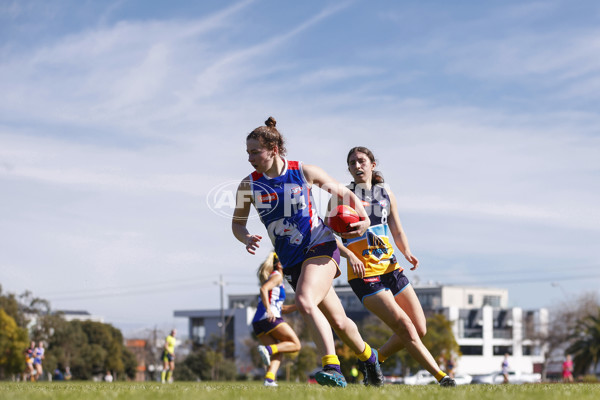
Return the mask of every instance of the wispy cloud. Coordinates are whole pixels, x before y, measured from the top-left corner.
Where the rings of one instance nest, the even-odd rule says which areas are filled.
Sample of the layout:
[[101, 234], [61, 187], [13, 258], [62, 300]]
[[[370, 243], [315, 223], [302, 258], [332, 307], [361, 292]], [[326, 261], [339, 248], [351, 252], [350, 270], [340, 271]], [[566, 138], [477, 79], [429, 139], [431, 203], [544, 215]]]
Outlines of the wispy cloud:
[[[560, 10], [561, 2], [491, 9], [481, 4], [465, 16], [418, 5], [408, 8], [392, 5], [384, 20], [376, 6], [353, 2], [331, 5], [300, 3], [301, 11], [274, 25], [272, 5], [259, 1], [240, 1], [213, 11], [172, 17], [125, 18], [120, 13], [129, 3], [113, 3], [83, 28], [75, 28], [33, 44], [2, 46], [0, 62], [0, 164], [2, 233], [3, 257], [0, 264], [6, 283], [39, 291], [44, 287], [29, 275], [3, 272], [34, 270], [50, 282], [51, 265], [93, 289], [109, 277], [125, 284], [138, 280], [140, 270], [158, 276], [167, 265], [174, 274], [195, 275], [220, 268], [253, 281], [258, 257], [249, 257], [231, 235], [229, 222], [210, 212], [204, 196], [218, 183], [239, 179], [251, 170], [244, 151], [244, 135], [273, 113], [288, 142], [290, 157], [319, 165], [340, 181], [349, 181], [344, 153], [356, 144], [371, 147], [385, 176], [399, 200], [400, 213], [414, 248], [430, 263], [420, 274], [427, 280], [431, 271], [450, 266], [478, 281], [471, 269], [501, 258], [507, 263], [516, 254], [526, 256], [531, 269], [542, 273], [548, 259], [594, 262], [600, 222], [600, 162], [598, 158], [600, 117], [590, 105], [597, 95], [599, 62], [594, 58], [598, 44], [595, 26], [568, 24], [555, 32], [549, 26], [529, 27], [525, 21], [544, 21]], [[173, 296], [183, 304], [209, 303], [192, 290]], [[162, 312], [169, 315], [176, 306], [165, 297]], [[259, 221], [249, 222], [250, 231], [264, 232]], [[331, 31], [344, 32], [344, 43], [338, 41]], [[438, 21], [422, 32], [428, 19]], [[270, 250], [266, 238], [260, 251]]]

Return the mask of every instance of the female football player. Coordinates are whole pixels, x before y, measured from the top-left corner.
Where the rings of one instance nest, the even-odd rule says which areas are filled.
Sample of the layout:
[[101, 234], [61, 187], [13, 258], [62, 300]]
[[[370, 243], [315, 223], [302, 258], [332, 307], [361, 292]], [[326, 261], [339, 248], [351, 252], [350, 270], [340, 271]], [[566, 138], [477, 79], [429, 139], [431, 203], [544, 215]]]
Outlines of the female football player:
[[262, 345], [258, 346], [258, 351], [267, 369], [263, 386], [277, 386], [275, 380], [281, 361], [283, 353], [291, 353], [298, 352], [301, 347], [300, 341], [294, 331], [281, 317], [282, 315], [296, 310], [295, 305], [284, 306], [285, 296], [285, 289], [283, 283], [282, 267], [276, 254], [272, 252], [260, 266], [257, 274], [261, 284], [259, 300], [256, 312], [252, 322], [254, 332]]
[[365, 233], [357, 237], [342, 237], [343, 244], [338, 241], [340, 252], [348, 261], [348, 281], [354, 292], [366, 308], [391, 328], [394, 334], [378, 351], [380, 363], [403, 348], [437, 379], [441, 386], [456, 386], [455, 381], [440, 369], [435, 360], [421, 341], [426, 332], [426, 319], [419, 301], [413, 289], [398, 262], [391, 243], [393, 241], [415, 271], [420, 261], [412, 254], [400, 221], [395, 197], [387, 185], [383, 185], [383, 177], [375, 168], [377, 164], [373, 154], [367, 147], [353, 147], [347, 155], [347, 166], [354, 180], [348, 187], [362, 202], [369, 216], [370, 225]]
[[34, 350], [33, 354], [34, 358], [33, 359], [33, 365], [36, 371], [36, 380], [39, 380], [43, 378], [43, 368], [42, 364], [45, 357], [45, 352], [44, 343], [40, 340], [37, 347]]
[[365, 363], [370, 380], [376, 385], [382, 384], [383, 380], [376, 353], [362, 338], [354, 322], [347, 317], [340, 301], [332, 287], [333, 279], [339, 275], [339, 253], [334, 235], [317, 214], [311, 194], [311, 186], [315, 185], [329, 192], [335, 197], [344, 198], [364, 219], [352, 225], [352, 231], [344, 234], [347, 238], [363, 235], [370, 222], [359, 200], [349, 190], [327, 175], [321, 168], [284, 158], [286, 151], [283, 137], [276, 128], [276, 122], [271, 116], [264, 125], [255, 129], [245, 138], [248, 160], [255, 170], [239, 184], [237, 195], [237, 201], [232, 222], [233, 233], [240, 242], [244, 243], [248, 252], [254, 255], [262, 236], [251, 234], [246, 227], [251, 205], [255, 207], [270, 237], [283, 268], [284, 275], [296, 292], [295, 303], [310, 330], [322, 360], [323, 369], [314, 376], [321, 385], [346, 387], [346, 383], [335, 350], [332, 327], [337, 334]]

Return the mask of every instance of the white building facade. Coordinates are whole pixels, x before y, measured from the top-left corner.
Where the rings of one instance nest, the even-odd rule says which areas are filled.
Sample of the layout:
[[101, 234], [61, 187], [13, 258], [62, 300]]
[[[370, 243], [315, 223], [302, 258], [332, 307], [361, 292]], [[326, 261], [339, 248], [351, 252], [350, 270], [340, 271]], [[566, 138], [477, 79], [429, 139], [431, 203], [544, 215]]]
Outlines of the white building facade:
[[509, 354], [509, 369], [525, 373], [540, 372], [544, 361], [544, 347], [538, 338], [545, 334], [548, 326], [548, 312], [545, 308], [534, 310], [524, 310], [518, 307], [508, 307], [508, 291], [504, 289], [462, 286], [428, 285], [416, 285], [415, 290], [426, 312], [439, 312], [444, 314], [447, 319], [453, 323], [453, 333], [461, 349], [462, 355], [458, 361], [456, 369], [458, 373], [473, 374], [484, 374], [499, 371], [505, 354]]

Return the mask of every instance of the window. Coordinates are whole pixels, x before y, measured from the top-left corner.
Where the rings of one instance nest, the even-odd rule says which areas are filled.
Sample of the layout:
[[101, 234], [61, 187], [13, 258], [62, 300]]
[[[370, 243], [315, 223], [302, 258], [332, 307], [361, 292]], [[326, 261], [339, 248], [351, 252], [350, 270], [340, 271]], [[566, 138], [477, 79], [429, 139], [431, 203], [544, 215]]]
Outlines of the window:
[[460, 346], [460, 350], [463, 355], [463, 356], [472, 355], [482, 355], [483, 353], [483, 346]]
[[489, 305], [493, 307], [499, 307], [500, 305], [500, 296], [497, 296], [487, 295], [483, 297], [483, 305]]
[[195, 344], [200, 345], [204, 345], [205, 341], [206, 332], [203, 319], [193, 319], [192, 322], [192, 339]]
[[512, 355], [513, 352], [512, 347], [513, 346], [493, 346], [493, 355], [499, 356], [502, 355], [507, 354]]
[[523, 338], [531, 338], [535, 337], [536, 333], [536, 316], [534, 311], [528, 311], [524, 313], [523, 320]]
[[418, 296], [419, 300], [421, 304], [424, 309], [434, 309], [440, 307], [441, 302], [441, 298], [439, 294], [433, 293], [419, 293]]
[[468, 297], [468, 303], [469, 305], [473, 305], [473, 294], [469, 294]]

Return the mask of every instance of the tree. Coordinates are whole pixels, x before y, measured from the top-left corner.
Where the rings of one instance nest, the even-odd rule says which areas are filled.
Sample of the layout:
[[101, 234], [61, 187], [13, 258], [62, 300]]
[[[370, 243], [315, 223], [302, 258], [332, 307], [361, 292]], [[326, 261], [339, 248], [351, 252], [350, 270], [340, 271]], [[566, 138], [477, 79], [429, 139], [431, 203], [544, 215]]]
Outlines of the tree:
[[17, 324], [18, 327], [22, 328], [26, 328], [29, 321], [25, 316], [21, 306], [15, 295], [11, 293], [5, 294], [7, 295], [2, 294], [2, 288], [0, 284], [0, 308], [4, 309], [5, 313], [12, 317]]
[[[427, 333], [422, 339], [424, 345], [434, 357], [443, 354], [453, 354], [460, 355], [460, 348], [454, 336], [452, 329], [452, 322], [447, 320], [442, 314], [435, 314], [431, 317], [427, 318]], [[378, 348], [382, 345], [392, 336], [392, 330], [375, 317], [371, 316], [364, 320], [361, 332], [364, 339], [374, 347]], [[384, 372], [390, 372], [396, 369], [399, 363], [401, 364], [405, 375], [412, 371], [423, 368], [417, 361], [412, 358], [404, 348], [403, 350], [389, 357], [381, 366]]]
[[[374, 348], [379, 348], [391, 337], [393, 333], [391, 329], [375, 316], [369, 315], [361, 322], [359, 328], [364, 340]], [[390, 373], [397, 368], [399, 361], [398, 354], [394, 354], [388, 358], [385, 362], [380, 365], [384, 373]], [[356, 363], [356, 356], [354, 356], [355, 361]]]
[[458, 344], [454, 336], [452, 329], [452, 322], [446, 319], [443, 314], [435, 314], [427, 319], [427, 334], [422, 339], [424, 345], [430, 352], [435, 357], [442, 355], [449, 357], [453, 354], [457, 356], [461, 356], [460, 346]]
[[[60, 313], [52, 313], [49, 301], [34, 296], [29, 290], [18, 296], [3, 293], [0, 285], [0, 309], [3, 313], [1, 322], [0, 341], [5, 340], [9, 341], [1, 344], [0, 359], [7, 362], [9, 367], [3, 368], [0, 360], [0, 374], [16, 370], [17, 366], [11, 367], [12, 357], [18, 358], [18, 372], [23, 368], [23, 351], [28, 345], [28, 340], [43, 341], [47, 344], [44, 366], [47, 371], [70, 366], [74, 379], [89, 379], [95, 374], [103, 374], [108, 370], [123, 376], [134, 377], [136, 366], [135, 356], [124, 347], [121, 331], [108, 324], [89, 321], [65, 321]], [[20, 346], [17, 357], [9, 346], [12, 340]], [[27, 328], [31, 320], [35, 322], [28, 333]]]
[[118, 376], [126, 376], [132, 379], [135, 375], [135, 356], [124, 347], [122, 334], [119, 330], [108, 324], [91, 321], [66, 321], [58, 326], [49, 343], [48, 353], [55, 357], [57, 365], [64, 367], [69, 366], [74, 379], [86, 380], [110, 370]]
[[176, 379], [204, 380], [220, 380], [222, 381], [235, 380], [237, 373], [237, 369], [234, 361], [223, 356], [220, 337], [213, 335], [209, 340], [208, 344], [200, 347], [186, 357], [181, 364], [182, 370], [178, 372], [179, 367], [175, 369]]
[[593, 314], [600, 306], [597, 294], [593, 292], [588, 292], [582, 294], [576, 298], [566, 300], [554, 306], [550, 312], [548, 325], [538, 332], [534, 332], [532, 327], [525, 326], [525, 329], [532, 331], [528, 336], [540, 341], [544, 346], [544, 362], [542, 370], [542, 380], [546, 380], [548, 367], [551, 362], [561, 363], [568, 346], [573, 339], [573, 334], [576, 328], [578, 321], [582, 320], [587, 316]]
[[574, 370], [574, 374], [584, 374], [589, 371], [593, 373], [596, 369], [600, 360], [600, 306], [595, 313], [587, 316], [578, 321], [573, 334], [571, 335], [572, 343], [567, 350], [568, 353], [573, 354]]
[[8, 374], [17, 374], [23, 371], [24, 367], [24, 357], [23, 352], [28, 346], [27, 332], [24, 328], [20, 328], [12, 317], [5, 312], [3, 308], [0, 308], [0, 379], [4, 379]]
[[302, 347], [294, 363], [292, 364], [290, 369], [291, 379], [297, 381], [306, 381], [311, 371], [312, 371], [318, 366], [320, 366], [320, 358], [317, 353], [316, 349], [312, 343], [303, 342]]

